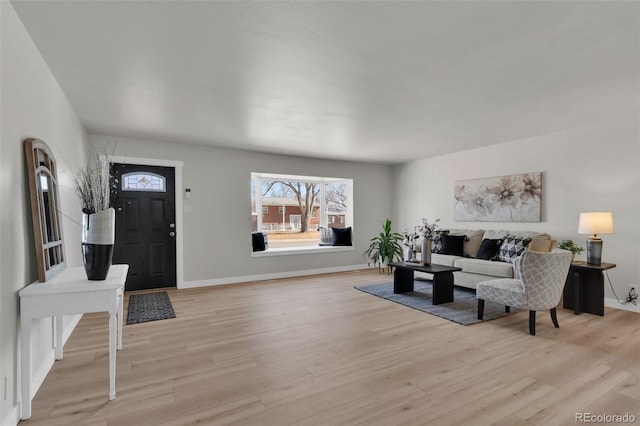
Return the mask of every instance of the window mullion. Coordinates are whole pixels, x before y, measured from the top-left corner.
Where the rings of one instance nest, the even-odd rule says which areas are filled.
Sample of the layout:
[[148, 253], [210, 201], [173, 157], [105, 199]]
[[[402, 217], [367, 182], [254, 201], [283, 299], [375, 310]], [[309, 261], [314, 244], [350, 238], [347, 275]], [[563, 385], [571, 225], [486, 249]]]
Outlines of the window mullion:
[[353, 184], [353, 180], [346, 180], [345, 183], [347, 191], [347, 198], [348, 202], [346, 207], [345, 226], [353, 226], [354, 211]]
[[326, 228], [328, 225], [326, 197], [326, 183], [320, 181], [320, 226]]
[[262, 232], [263, 227], [262, 224], [262, 218], [263, 214], [262, 209], [262, 177], [256, 177], [255, 180], [256, 202], [257, 227], [257, 232]]

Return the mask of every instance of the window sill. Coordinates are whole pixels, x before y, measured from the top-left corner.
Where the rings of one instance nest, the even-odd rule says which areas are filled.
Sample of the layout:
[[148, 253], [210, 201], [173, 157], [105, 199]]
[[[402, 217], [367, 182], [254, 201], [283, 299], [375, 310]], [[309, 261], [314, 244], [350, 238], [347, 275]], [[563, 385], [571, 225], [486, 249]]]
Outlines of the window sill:
[[265, 251], [251, 252], [251, 257], [261, 257], [280, 256], [291, 255], [306, 254], [327, 253], [351, 251], [355, 250], [353, 246], [310, 246], [306, 247], [278, 248], [269, 249]]

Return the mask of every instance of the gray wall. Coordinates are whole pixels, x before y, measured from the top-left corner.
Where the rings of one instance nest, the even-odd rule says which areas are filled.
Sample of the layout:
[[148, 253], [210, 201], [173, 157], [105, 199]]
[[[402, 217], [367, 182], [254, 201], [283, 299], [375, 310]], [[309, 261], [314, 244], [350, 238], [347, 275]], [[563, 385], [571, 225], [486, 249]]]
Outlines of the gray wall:
[[[240, 277], [362, 265], [364, 261], [362, 254], [370, 238], [379, 232], [380, 222], [391, 215], [391, 166], [304, 158], [184, 144], [129, 139], [110, 136], [91, 135], [88, 142], [95, 147], [121, 156], [183, 161], [183, 187], [191, 189], [192, 199], [184, 199], [184, 278], [186, 283], [225, 279], [232, 281], [234, 277]], [[251, 258], [250, 225], [250, 172], [259, 172], [346, 178], [353, 178], [354, 196], [354, 250], [344, 252]]]
[[[5, 377], [7, 381], [7, 393], [0, 398], [0, 424], [11, 424], [17, 422], [17, 391], [19, 290], [37, 279], [35, 254], [23, 140], [32, 137], [44, 140], [52, 150], [57, 161], [64, 234], [68, 266], [81, 266], [80, 249], [80, 207], [71, 189], [70, 169], [83, 164], [85, 160], [86, 136], [77, 116], [17, 16], [11, 3], [3, 0], [0, 4], [1, 26], [1, 119], [0, 170], [2, 174], [0, 192], [0, 368], [0, 391], [3, 392]], [[32, 368], [35, 382], [43, 380], [53, 360], [51, 320], [34, 321]], [[67, 333], [71, 332], [73, 316], [65, 319]]]

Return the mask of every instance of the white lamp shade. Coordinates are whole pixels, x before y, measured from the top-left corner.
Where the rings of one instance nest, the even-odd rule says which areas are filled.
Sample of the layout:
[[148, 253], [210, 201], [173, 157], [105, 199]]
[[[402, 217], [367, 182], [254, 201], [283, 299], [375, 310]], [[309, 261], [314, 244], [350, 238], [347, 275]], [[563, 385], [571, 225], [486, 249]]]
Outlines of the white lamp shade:
[[610, 234], [614, 233], [614, 226], [611, 212], [587, 212], [580, 214], [578, 233], [581, 234]]

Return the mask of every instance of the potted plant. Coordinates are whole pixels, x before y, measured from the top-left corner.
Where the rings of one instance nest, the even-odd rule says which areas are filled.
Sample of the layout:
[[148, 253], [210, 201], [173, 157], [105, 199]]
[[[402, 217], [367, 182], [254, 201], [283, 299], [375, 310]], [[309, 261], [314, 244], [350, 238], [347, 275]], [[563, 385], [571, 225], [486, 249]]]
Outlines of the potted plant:
[[388, 218], [382, 225], [382, 231], [376, 236], [371, 239], [369, 247], [365, 250], [364, 255], [368, 260], [368, 264], [380, 265], [381, 268], [385, 268], [389, 262], [392, 262], [396, 259], [402, 259], [403, 255], [403, 250], [401, 244], [403, 240], [403, 237], [400, 233], [392, 232], [392, 223]]
[[567, 240], [563, 240], [558, 246], [558, 248], [572, 252], [573, 255], [580, 254], [583, 250], [584, 252], [584, 248], [578, 245], [568, 238]]
[[115, 210], [110, 207], [110, 197], [112, 181], [107, 164], [100, 161], [99, 154], [95, 155], [87, 162], [86, 166], [75, 171], [73, 175], [74, 190], [80, 201], [83, 215], [82, 224], [82, 256], [88, 280], [105, 280], [112, 262], [113, 248], [115, 240]]

